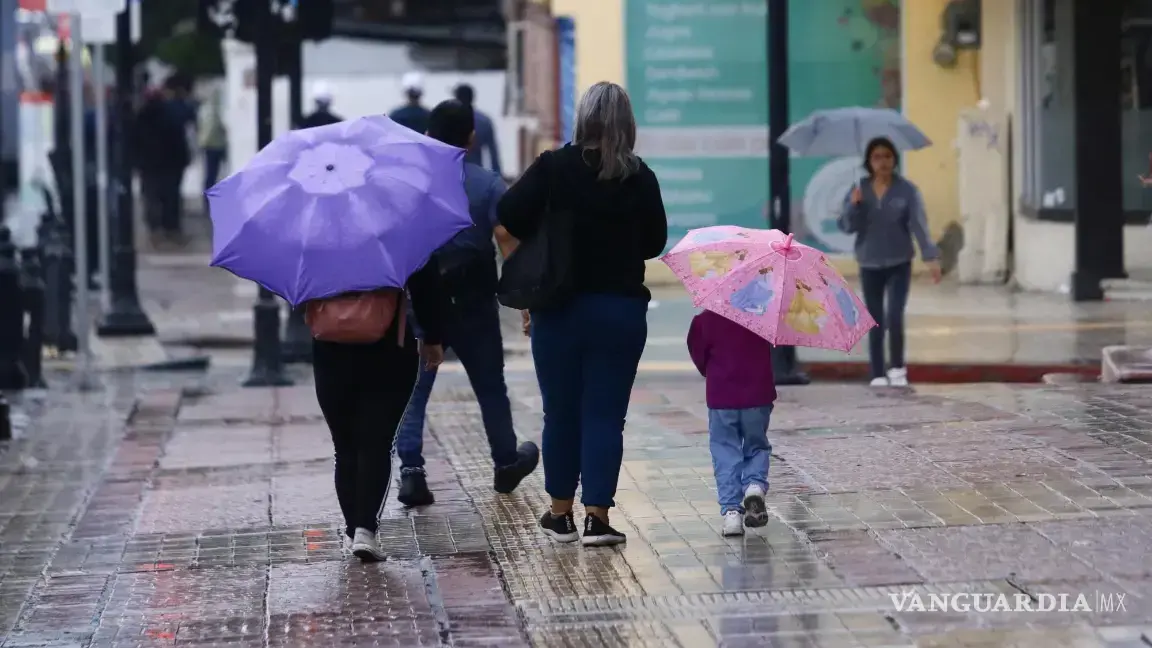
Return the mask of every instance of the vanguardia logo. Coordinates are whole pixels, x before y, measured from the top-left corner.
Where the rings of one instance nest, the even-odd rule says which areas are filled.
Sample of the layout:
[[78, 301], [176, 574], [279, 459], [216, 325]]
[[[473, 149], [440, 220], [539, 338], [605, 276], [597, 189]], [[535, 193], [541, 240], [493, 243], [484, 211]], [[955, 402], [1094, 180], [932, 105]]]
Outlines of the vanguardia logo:
[[1022, 593], [1013, 594], [999, 593], [952, 593], [923, 595], [913, 590], [889, 595], [896, 612], [1080, 612], [1113, 613], [1126, 611], [1125, 593], [1096, 591], [1090, 594], [1040, 593], [1033, 596]]

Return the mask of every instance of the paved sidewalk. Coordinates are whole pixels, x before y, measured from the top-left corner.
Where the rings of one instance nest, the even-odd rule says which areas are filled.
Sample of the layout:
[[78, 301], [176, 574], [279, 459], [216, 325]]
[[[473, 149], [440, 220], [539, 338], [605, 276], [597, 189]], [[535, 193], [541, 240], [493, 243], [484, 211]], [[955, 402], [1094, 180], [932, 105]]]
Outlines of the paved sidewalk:
[[[0, 647], [311, 646], [765, 646], [846, 647], [1147, 646], [1152, 624], [1152, 392], [1138, 388], [965, 386], [880, 391], [843, 385], [784, 389], [773, 423], [772, 521], [739, 540], [720, 537], [700, 386], [695, 378], [645, 375], [635, 391], [614, 524], [630, 535], [624, 548], [592, 549], [551, 544], [533, 526], [546, 501], [539, 472], [512, 496], [495, 495], [477, 407], [462, 375], [448, 372], [438, 386], [429, 416], [428, 468], [438, 504], [413, 513], [387, 502], [380, 538], [394, 560], [365, 567], [342, 553], [331, 476], [331, 446], [309, 386], [272, 390], [235, 389], [236, 375], [117, 377], [101, 393], [80, 396], [53, 389], [42, 405], [21, 407], [30, 417], [22, 436], [0, 458]], [[1091, 608], [1101, 608], [1106, 593], [1116, 609], [1081, 612], [900, 612], [890, 598], [906, 592], [1022, 595], [1032, 602], [1047, 593], [1084, 594]], [[539, 439], [540, 399], [529, 373], [510, 375], [521, 434]]]

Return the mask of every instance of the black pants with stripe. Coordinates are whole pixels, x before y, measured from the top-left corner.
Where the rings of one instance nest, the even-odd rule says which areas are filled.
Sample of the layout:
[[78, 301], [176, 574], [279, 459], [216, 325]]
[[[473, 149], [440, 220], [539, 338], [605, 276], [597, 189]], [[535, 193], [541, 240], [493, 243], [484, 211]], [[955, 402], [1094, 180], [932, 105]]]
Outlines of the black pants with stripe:
[[382, 341], [366, 345], [352, 345], [313, 341], [313, 367], [317, 399], [331, 433], [335, 451], [335, 486], [349, 537], [357, 527], [376, 532], [378, 518], [389, 490], [395, 436], [409, 402], [418, 376], [419, 358], [411, 331], [403, 348], [397, 346], [395, 332], [390, 332]]

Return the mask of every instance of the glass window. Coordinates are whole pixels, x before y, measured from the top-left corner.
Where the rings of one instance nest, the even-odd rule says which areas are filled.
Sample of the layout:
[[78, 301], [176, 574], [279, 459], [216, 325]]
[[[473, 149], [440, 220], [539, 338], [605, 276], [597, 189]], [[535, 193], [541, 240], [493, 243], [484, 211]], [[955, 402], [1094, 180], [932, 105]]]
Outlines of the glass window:
[[1025, 0], [1021, 4], [1023, 32], [1021, 53], [1022, 71], [1022, 99], [1021, 126], [1023, 130], [1024, 180], [1022, 195], [1025, 204], [1033, 208], [1072, 209], [1075, 203], [1074, 79], [1073, 40], [1073, 0]]

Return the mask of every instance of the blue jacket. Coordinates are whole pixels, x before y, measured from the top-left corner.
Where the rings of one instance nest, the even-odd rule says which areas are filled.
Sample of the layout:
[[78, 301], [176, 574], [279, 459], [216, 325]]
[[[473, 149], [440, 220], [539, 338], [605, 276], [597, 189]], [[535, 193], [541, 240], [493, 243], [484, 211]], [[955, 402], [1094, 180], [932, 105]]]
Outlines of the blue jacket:
[[507, 188], [501, 176], [472, 163], [466, 162], [464, 166], [464, 180], [473, 226], [459, 233], [436, 252], [442, 273], [446, 274], [464, 265], [480, 261], [491, 262], [494, 271], [496, 250], [493, 240], [494, 229], [498, 222], [496, 212], [496, 207]]

